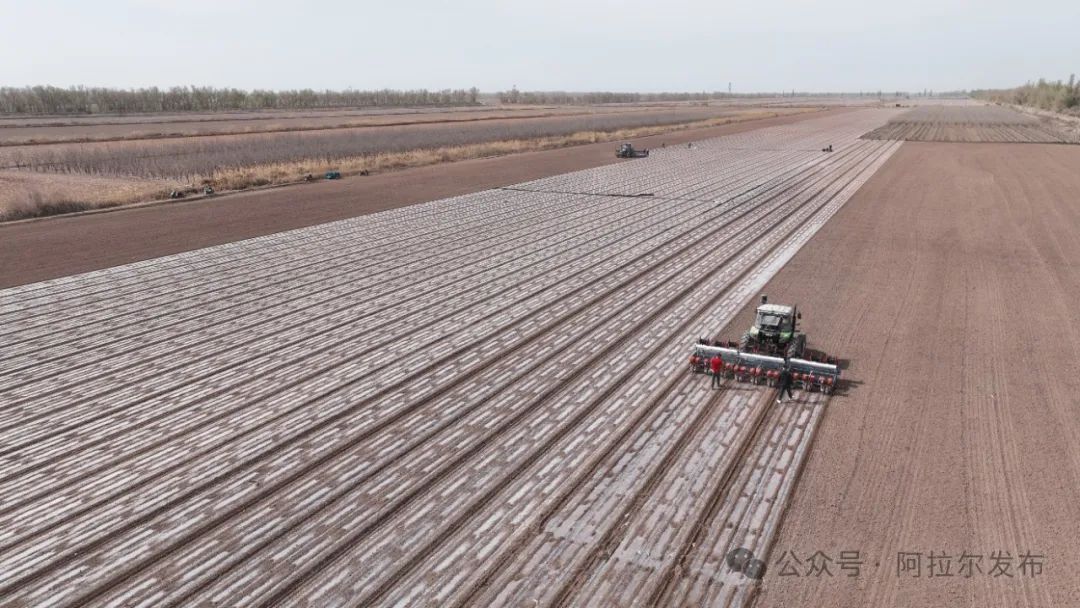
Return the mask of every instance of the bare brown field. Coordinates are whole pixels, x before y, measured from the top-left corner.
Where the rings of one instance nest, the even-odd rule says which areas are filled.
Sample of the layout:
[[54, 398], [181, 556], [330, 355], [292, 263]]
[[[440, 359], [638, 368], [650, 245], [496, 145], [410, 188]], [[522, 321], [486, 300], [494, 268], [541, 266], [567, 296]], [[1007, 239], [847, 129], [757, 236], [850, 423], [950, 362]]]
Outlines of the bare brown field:
[[1012, 143], [1080, 143], [1080, 137], [1062, 128], [1054, 121], [1020, 113], [1006, 107], [967, 103], [948, 105], [923, 105], [912, 109], [865, 135], [869, 139], [939, 142], [961, 142], [976, 143], [989, 142]]
[[[417, 124], [470, 122], [510, 118], [517, 119], [636, 112], [656, 112], [658, 107], [636, 106], [595, 107], [563, 106], [558, 107], [512, 106], [490, 107], [356, 110], [289, 112], [265, 112], [177, 115], [100, 118], [62, 118], [30, 120], [0, 119], [0, 146], [193, 137], [197, 136], [284, 132]], [[671, 103], [659, 107], [677, 107]]]
[[[764, 289], [778, 301], [799, 302], [811, 340], [828, 345], [849, 361], [850, 393], [832, 399], [772, 552], [758, 606], [866, 607], [877, 606], [1063, 607], [1080, 605], [1080, 555], [1074, 543], [1080, 536], [1080, 320], [1075, 309], [1080, 293], [1080, 211], [1074, 199], [1080, 188], [1080, 147], [1047, 145], [907, 143]], [[859, 551], [863, 562], [858, 578], [830, 563], [831, 574], [807, 575], [808, 564], [794, 564], [819, 551], [835, 560], [846, 550]], [[900, 552], [911, 553], [921, 569], [897, 572]], [[1023, 554], [1042, 556], [1020, 571]], [[799, 575], [780, 576], [785, 563], [795, 568]], [[745, 309], [732, 325], [745, 325], [750, 313]], [[964, 552], [976, 566], [960, 570]]]

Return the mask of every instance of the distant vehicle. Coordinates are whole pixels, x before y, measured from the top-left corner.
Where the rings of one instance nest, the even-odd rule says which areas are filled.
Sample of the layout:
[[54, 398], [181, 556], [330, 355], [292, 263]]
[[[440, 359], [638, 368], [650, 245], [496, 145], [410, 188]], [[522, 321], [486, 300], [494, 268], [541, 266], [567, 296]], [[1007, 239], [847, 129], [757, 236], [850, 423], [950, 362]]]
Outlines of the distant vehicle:
[[639, 158], [648, 157], [649, 153], [649, 149], [635, 149], [631, 143], [623, 143], [616, 149], [616, 158]]
[[325, 174], [325, 179], [330, 180], [335, 180], [341, 178], [341, 173], [338, 171], [327, 171]]

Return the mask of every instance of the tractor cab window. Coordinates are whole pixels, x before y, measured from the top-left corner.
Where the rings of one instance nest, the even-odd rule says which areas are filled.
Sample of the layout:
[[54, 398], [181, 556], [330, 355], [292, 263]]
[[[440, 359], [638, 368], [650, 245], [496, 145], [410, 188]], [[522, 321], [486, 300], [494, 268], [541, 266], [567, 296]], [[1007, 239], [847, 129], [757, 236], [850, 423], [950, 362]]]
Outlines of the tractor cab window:
[[777, 328], [781, 325], [784, 319], [781, 315], [770, 313], [763, 313], [758, 314], [758, 324], [760, 327]]

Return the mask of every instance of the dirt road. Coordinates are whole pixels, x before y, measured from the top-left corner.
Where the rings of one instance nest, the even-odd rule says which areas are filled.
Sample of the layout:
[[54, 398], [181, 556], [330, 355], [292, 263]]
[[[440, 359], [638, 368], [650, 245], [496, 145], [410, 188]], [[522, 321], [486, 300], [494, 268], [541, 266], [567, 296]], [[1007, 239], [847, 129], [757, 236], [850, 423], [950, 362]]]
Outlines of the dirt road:
[[[0, 224], [0, 287], [10, 287], [307, 226], [422, 202], [618, 162], [613, 156], [614, 143], [603, 143], [571, 148], [454, 163], [350, 179], [232, 195], [206, 201], [194, 201], [21, 223]], [[656, 147], [666, 142], [671, 145], [807, 120], [850, 110], [840, 109], [685, 131], [633, 140], [636, 146]]]
[[[907, 143], [772, 281], [766, 291], [774, 300], [800, 303], [812, 342], [852, 360], [846, 376], [855, 383], [849, 395], [832, 398], [771, 556], [758, 606], [1080, 606], [1080, 549], [1080, 364], [1080, 238], [1080, 148], [1050, 145]], [[850, 579], [833, 562], [830, 576], [807, 576], [808, 565], [797, 566], [798, 576], [780, 576], [782, 555], [804, 560], [818, 550], [835, 561], [847, 549], [861, 552], [861, 575]], [[929, 552], [950, 557], [930, 564]], [[964, 552], [973, 556], [966, 570], [960, 558]], [[1024, 552], [1043, 557], [1030, 559], [1021, 567]], [[1042, 573], [1032, 576], [1035, 562], [1043, 563]], [[748, 323], [747, 310], [732, 325]], [[940, 576], [947, 561], [953, 577]]]

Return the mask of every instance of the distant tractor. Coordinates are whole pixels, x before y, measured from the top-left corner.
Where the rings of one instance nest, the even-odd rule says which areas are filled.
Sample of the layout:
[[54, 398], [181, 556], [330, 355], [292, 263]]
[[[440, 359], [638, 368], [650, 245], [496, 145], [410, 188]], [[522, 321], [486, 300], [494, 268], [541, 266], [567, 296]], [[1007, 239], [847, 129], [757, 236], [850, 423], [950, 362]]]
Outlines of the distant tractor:
[[616, 158], [643, 158], [649, 156], [649, 149], [635, 149], [631, 143], [623, 143], [616, 149]]
[[806, 344], [806, 335], [797, 330], [801, 315], [795, 306], [769, 304], [766, 295], [762, 295], [761, 304], [757, 307], [754, 325], [744, 333], [739, 343], [739, 350], [789, 358], [802, 357]]

